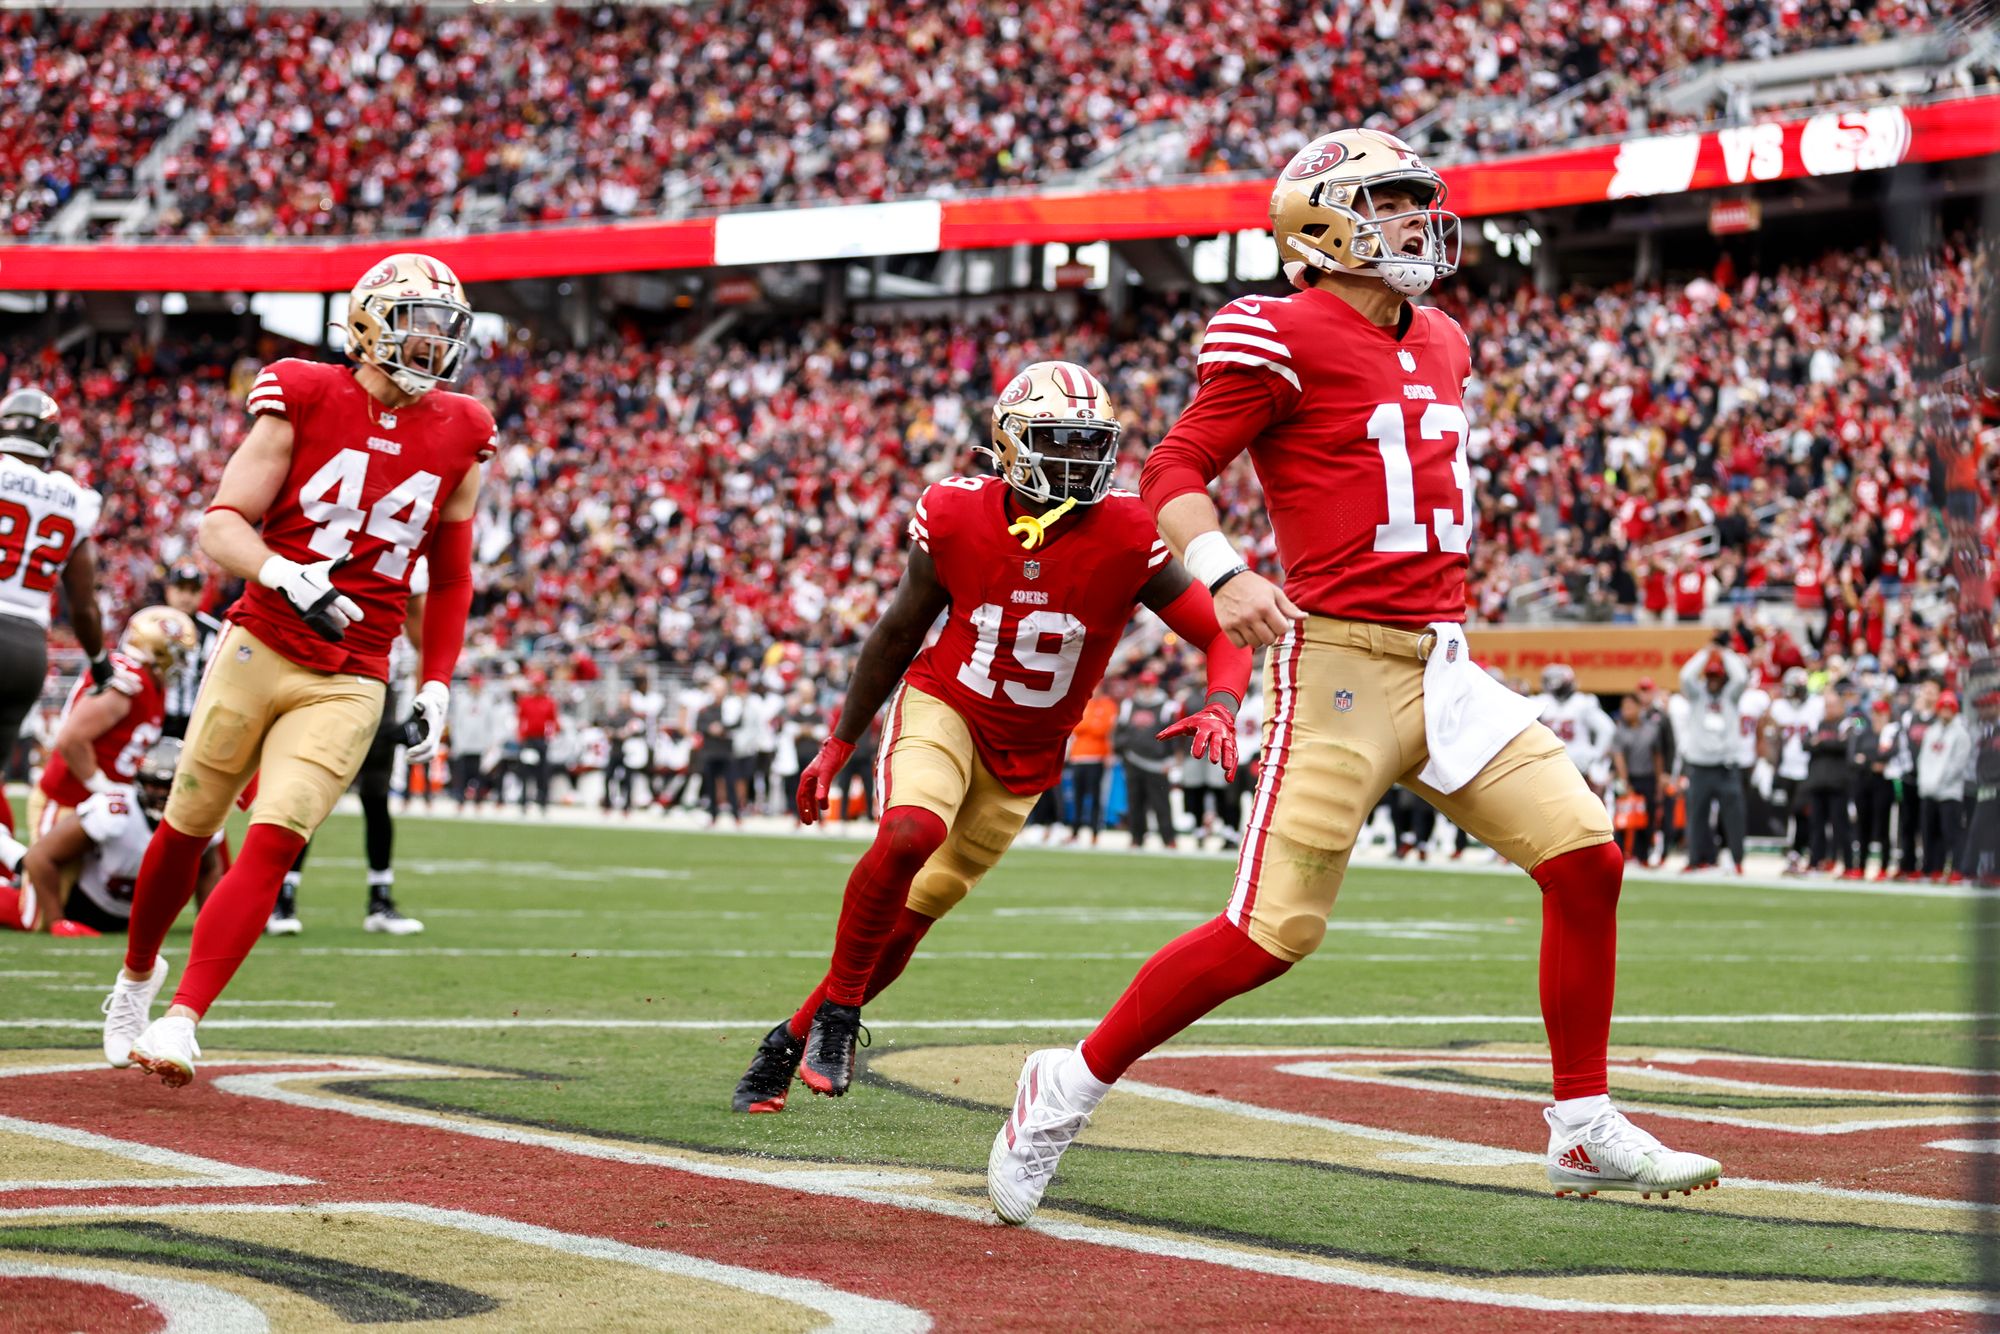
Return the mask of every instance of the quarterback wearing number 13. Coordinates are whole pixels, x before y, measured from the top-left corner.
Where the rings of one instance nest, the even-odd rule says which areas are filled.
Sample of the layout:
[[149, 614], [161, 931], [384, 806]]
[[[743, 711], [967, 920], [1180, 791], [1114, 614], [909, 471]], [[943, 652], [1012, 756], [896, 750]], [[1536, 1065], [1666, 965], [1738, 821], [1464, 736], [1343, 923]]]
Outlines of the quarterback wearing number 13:
[[[473, 522], [482, 464], [495, 450], [493, 417], [477, 400], [446, 389], [464, 370], [473, 318], [464, 289], [449, 267], [423, 254], [397, 254], [372, 267], [351, 292], [344, 331], [350, 367], [281, 359], [259, 373], [247, 398], [253, 426], [231, 458], [200, 526], [200, 541], [208, 557], [249, 583], [209, 661], [164, 813], [143, 858], [133, 895], [126, 962], [105, 1006], [104, 1053], [113, 1066], [135, 1065], [175, 1087], [191, 1081], [198, 1052], [194, 1028], [261, 935], [286, 870], [357, 773], [379, 728], [392, 639], [403, 629], [413, 569], [428, 559], [429, 591], [422, 624], [421, 683], [406, 729], [411, 763], [423, 763], [438, 747], [470, 605]], [[168, 1011], [155, 1021], [149, 1014], [168, 972], [158, 946], [193, 891], [203, 850], [254, 775], [259, 783], [241, 852], [197, 917], [187, 965]]]
[[[1035, 1211], [1062, 1155], [1108, 1090], [1138, 1058], [1230, 998], [1273, 980], [1320, 946], [1359, 828], [1393, 783], [1408, 787], [1535, 878], [1542, 892], [1541, 1004], [1554, 1062], [1546, 1170], [1557, 1193], [1694, 1191], [1719, 1179], [1715, 1160], [1668, 1149], [1609, 1102], [1607, 1056], [1622, 862], [1605, 809], [1529, 702], [1504, 690], [1474, 664], [1464, 629], [1465, 578], [1476, 519], [1464, 392], [1473, 368], [1467, 335], [1446, 313], [1410, 303], [1458, 266], [1458, 218], [1444, 210], [1445, 182], [1397, 137], [1351, 129], [1319, 137], [1290, 160], [1273, 189], [1270, 218], [1291, 294], [1231, 301], [1210, 320], [1195, 355], [1198, 389], [1187, 410], [1146, 461], [1141, 491], [1166, 540], [1214, 599], [1217, 621], [1236, 643], [1269, 646], [1262, 762], [1239, 862], [1222, 913], [1157, 952], [1079, 1048], [1034, 1052], [989, 1156], [989, 1196], [1003, 1220], [1020, 1224]], [[1258, 474], [1285, 574], [1282, 589], [1249, 569], [1221, 528], [1206, 487], [1246, 449]]]

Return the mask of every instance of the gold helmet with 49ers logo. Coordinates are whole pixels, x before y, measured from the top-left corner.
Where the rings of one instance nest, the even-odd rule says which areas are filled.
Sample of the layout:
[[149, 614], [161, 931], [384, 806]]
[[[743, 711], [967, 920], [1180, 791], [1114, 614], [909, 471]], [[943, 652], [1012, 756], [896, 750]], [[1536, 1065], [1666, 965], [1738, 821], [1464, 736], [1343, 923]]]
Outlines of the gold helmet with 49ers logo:
[[166, 606], [151, 606], [135, 612], [128, 621], [117, 649], [124, 657], [149, 665], [157, 682], [163, 687], [170, 677], [193, 667], [199, 641], [194, 621], [184, 613]]
[[1040, 505], [1064, 501], [1082, 506], [1097, 503], [1109, 492], [1116, 467], [1120, 427], [1107, 390], [1095, 376], [1078, 364], [1062, 361], [1041, 361], [1023, 368], [1000, 393], [992, 409], [991, 446], [985, 450], [1009, 485], [1026, 500]]
[[418, 397], [440, 384], [455, 383], [465, 367], [473, 315], [464, 288], [450, 268], [432, 257], [413, 252], [391, 255], [371, 268], [351, 291], [345, 328], [349, 358], [378, 368], [406, 393]]
[[[1444, 181], [1403, 141], [1389, 133], [1357, 128], [1324, 135], [1297, 152], [1282, 172], [1271, 197], [1270, 216], [1283, 270], [1296, 287], [1310, 286], [1314, 272], [1372, 274], [1402, 296], [1419, 296], [1439, 278], [1455, 272], [1460, 258], [1460, 219], [1442, 208], [1447, 193]], [[1384, 234], [1384, 224], [1419, 216], [1423, 225], [1417, 238], [1406, 245], [1393, 244]], [[1392, 188], [1414, 198], [1417, 208], [1386, 212], [1377, 207], [1376, 194]]]

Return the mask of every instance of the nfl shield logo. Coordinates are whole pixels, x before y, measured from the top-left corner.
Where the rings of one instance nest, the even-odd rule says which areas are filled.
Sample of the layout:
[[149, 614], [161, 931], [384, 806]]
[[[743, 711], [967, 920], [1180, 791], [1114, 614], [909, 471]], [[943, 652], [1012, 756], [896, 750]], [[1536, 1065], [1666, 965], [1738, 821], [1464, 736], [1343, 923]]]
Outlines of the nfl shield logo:
[[1029, 580], [1038, 580], [1041, 570], [1041, 563], [1037, 560], [1028, 560], [1024, 562], [1023, 571], [1025, 578]]
[[1344, 713], [1350, 711], [1354, 702], [1354, 696], [1352, 690], [1340, 689], [1335, 692], [1333, 698], [1333, 706], [1336, 711]]
[[1459, 643], [1455, 638], [1448, 641], [1446, 653], [1446, 659], [1448, 663], [1455, 663], [1458, 653]]
[[1399, 362], [1403, 370], [1407, 373], [1414, 373], [1416, 369], [1416, 361], [1413, 355], [1406, 350], [1398, 350], [1398, 356]]

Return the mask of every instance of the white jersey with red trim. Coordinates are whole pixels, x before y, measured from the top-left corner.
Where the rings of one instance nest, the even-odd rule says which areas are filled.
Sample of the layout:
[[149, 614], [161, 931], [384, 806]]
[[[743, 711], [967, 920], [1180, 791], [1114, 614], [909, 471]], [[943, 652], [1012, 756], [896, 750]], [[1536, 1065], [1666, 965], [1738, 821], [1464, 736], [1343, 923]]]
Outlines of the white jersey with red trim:
[[1772, 701], [1768, 713], [1772, 724], [1781, 737], [1781, 748], [1777, 768], [1778, 777], [1786, 780], [1803, 781], [1807, 776], [1809, 762], [1808, 739], [1824, 717], [1824, 698], [1812, 696], [1802, 702], [1781, 698]]
[[0, 455], [0, 613], [31, 621], [45, 629], [51, 625], [51, 602], [58, 581], [78, 545], [90, 538], [103, 506], [99, 495], [63, 473], [40, 468], [13, 455]]
[[[76, 807], [75, 812], [92, 847], [81, 858], [76, 890], [109, 915], [129, 919], [134, 883], [153, 832], [129, 790], [93, 794]], [[227, 835], [219, 830], [210, 841], [210, 846], [219, 845]]]
[[1614, 725], [1594, 695], [1579, 690], [1562, 699], [1547, 693], [1535, 697], [1540, 721], [1556, 735], [1579, 770], [1588, 775], [1591, 769], [1608, 751], [1614, 732]]

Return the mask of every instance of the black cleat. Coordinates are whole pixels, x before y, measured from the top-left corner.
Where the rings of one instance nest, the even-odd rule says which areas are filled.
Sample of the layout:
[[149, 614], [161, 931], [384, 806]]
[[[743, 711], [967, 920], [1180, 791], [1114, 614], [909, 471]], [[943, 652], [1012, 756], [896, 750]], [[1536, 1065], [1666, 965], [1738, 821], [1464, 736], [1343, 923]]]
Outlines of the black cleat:
[[826, 1000], [816, 1011], [806, 1040], [804, 1060], [799, 1072], [802, 1079], [812, 1091], [829, 1097], [840, 1097], [848, 1090], [854, 1070], [857, 1044], [866, 1045], [867, 1033], [860, 1021], [860, 1008]]
[[741, 1113], [774, 1113], [784, 1110], [789, 1089], [805, 1049], [805, 1043], [791, 1035], [788, 1020], [781, 1022], [762, 1039], [755, 1057], [736, 1087], [731, 1110]]

